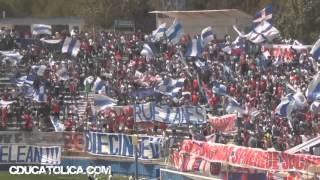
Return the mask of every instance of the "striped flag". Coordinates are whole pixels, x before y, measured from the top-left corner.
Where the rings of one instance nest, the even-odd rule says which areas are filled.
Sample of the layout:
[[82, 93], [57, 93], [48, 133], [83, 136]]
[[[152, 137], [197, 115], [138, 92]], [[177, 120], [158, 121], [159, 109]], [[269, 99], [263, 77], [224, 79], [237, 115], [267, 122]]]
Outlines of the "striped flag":
[[318, 98], [319, 96], [320, 98], [320, 73], [318, 73], [312, 78], [314, 79], [310, 82], [306, 91], [306, 97], [310, 100], [314, 100]]
[[140, 54], [143, 56], [147, 57], [148, 58], [153, 58], [154, 56], [153, 50], [152, 49], [149, 44], [145, 43], [143, 46], [143, 48]]
[[180, 40], [181, 36], [182, 38], [183, 32], [182, 27], [180, 23], [175, 19], [172, 25], [166, 30], [166, 34], [167, 38], [171, 41], [172, 44], [177, 44]]
[[267, 41], [271, 41], [278, 36], [279, 36], [280, 32], [274, 27], [269, 23], [265, 21], [263, 21], [258, 25], [249, 33], [245, 35], [244, 35], [238, 30], [236, 26], [233, 26], [234, 30], [237, 32], [240, 37], [245, 38], [253, 43], [258, 44]]
[[105, 85], [103, 81], [102, 81], [100, 77], [97, 77], [93, 85], [92, 90], [94, 93], [102, 94], [104, 93], [105, 95]]
[[94, 105], [97, 111], [101, 111], [109, 107], [117, 105], [116, 102], [117, 102], [116, 100], [109, 97], [105, 95], [98, 94], [94, 94]]
[[192, 40], [189, 44], [187, 48], [186, 56], [189, 57], [201, 57], [202, 55], [202, 49], [201, 40], [199, 39], [192, 39]]
[[70, 38], [71, 37], [66, 37], [63, 44], [62, 49], [62, 53], [67, 53], [72, 55], [73, 56], [77, 56], [78, 52], [79, 54], [80, 49], [80, 45], [81, 45], [79, 40]]
[[184, 78], [176, 79], [172, 79], [170, 78], [165, 80], [161, 83], [159, 85], [156, 89], [157, 92], [170, 96], [176, 96], [179, 91], [184, 87], [184, 83], [185, 79]]
[[33, 31], [32, 32], [33, 35], [39, 35], [44, 34], [51, 35], [52, 33], [51, 29], [51, 25], [39, 24], [33, 24], [32, 27]]
[[316, 60], [320, 60], [320, 37], [316, 42], [312, 48], [310, 52], [311, 55], [312, 53], [313, 58]]
[[226, 109], [226, 112], [231, 113], [236, 113], [243, 114], [245, 113], [245, 109], [242, 107], [240, 103], [233, 98], [229, 97], [228, 99], [229, 103]]
[[161, 23], [163, 24], [160, 24], [156, 30], [152, 31], [152, 36], [157, 40], [158, 40], [164, 36], [166, 29], [166, 23]]
[[36, 89], [33, 96], [34, 96], [33, 99], [34, 101], [39, 102], [47, 102], [47, 96], [45, 87], [43, 85], [38, 88], [40, 89]]
[[293, 96], [294, 95], [290, 94], [288, 95], [282, 99], [280, 103], [276, 108], [275, 110], [276, 114], [277, 114], [283, 117], [290, 117], [291, 113], [293, 110]]
[[269, 5], [267, 6], [255, 14], [253, 22], [253, 27], [257, 26], [260, 23], [264, 21], [266, 21], [270, 23], [272, 22], [272, 5]]
[[211, 41], [214, 40], [214, 34], [212, 30], [212, 27], [211, 26], [204, 28], [201, 32], [201, 37], [202, 45], [205, 46]]

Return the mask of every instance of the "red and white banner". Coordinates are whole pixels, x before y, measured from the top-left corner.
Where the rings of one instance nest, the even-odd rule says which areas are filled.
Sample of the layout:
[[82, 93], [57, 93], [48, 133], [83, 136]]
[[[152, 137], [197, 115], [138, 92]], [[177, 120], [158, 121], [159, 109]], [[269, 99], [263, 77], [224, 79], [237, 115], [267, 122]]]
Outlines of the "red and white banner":
[[227, 114], [229, 115], [225, 115], [218, 117], [213, 117], [209, 115], [208, 123], [212, 126], [213, 129], [223, 132], [231, 132], [236, 130], [235, 121], [236, 123], [236, 114]]
[[[275, 151], [267, 151], [259, 149], [254, 148], [250, 148], [232, 145], [218, 144], [195, 141], [189, 140], [185, 140], [183, 143], [181, 148], [178, 154], [173, 154], [177, 157], [185, 156], [189, 156], [193, 158], [205, 160], [209, 162], [219, 162], [228, 164], [232, 166], [239, 167], [262, 170], [273, 171], [287, 171], [306, 172], [310, 168], [315, 166], [320, 165], [320, 157], [311, 155], [299, 154], [291, 154], [283, 152]], [[181, 167], [182, 163], [180, 158], [173, 159], [173, 160], [176, 167]]]

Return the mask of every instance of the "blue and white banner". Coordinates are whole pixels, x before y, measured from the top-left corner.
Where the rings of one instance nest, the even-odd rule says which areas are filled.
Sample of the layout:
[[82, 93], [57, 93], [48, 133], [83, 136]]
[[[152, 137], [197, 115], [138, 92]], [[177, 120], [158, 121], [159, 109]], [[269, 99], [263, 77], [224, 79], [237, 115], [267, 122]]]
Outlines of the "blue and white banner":
[[[111, 133], [88, 132], [86, 135], [86, 146], [85, 150], [91, 154], [103, 156], [118, 156], [131, 157], [135, 157], [135, 150], [133, 142], [133, 136], [123, 134]], [[155, 137], [142, 135], [138, 137], [138, 141], [137, 150], [138, 158], [143, 160], [158, 159], [160, 158], [160, 150], [163, 139], [162, 137]]]
[[33, 31], [32, 29], [32, 34], [35, 35], [39, 35], [44, 34], [51, 35], [52, 33], [51, 29], [51, 25], [39, 24], [33, 24], [32, 27]]
[[172, 44], [177, 44], [180, 40], [181, 36], [182, 38], [183, 32], [182, 27], [180, 23], [179, 23], [177, 19], [175, 19], [172, 25], [167, 29], [166, 34], [167, 38], [171, 41]]
[[46, 39], [43, 38], [39, 40], [41, 41], [48, 44], [58, 44], [63, 41], [61, 40], [63, 39]]
[[59, 165], [61, 161], [61, 147], [59, 146], [36, 146], [28, 145], [8, 144], [0, 144], [0, 164], [32, 164], [53, 165]]
[[201, 32], [201, 37], [202, 45], [205, 46], [211, 41], [214, 40], [214, 34], [212, 30], [212, 27], [211, 26], [204, 28]]
[[67, 53], [72, 55], [73, 56], [77, 56], [78, 52], [79, 54], [81, 44], [79, 40], [70, 38], [71, 37], [66, 37], [63, 44], [62, 49], [62, 53]]
[[187, 106], [175, 107], [163, 106], [159, 106], [154, 103], [147, 103], [145, 104], [137, 104], [133, 105], [134, 109], [134, 116], [135, 122], [147, 122], [156, 121], [171, 124], [199, 124], [206, 123], [206, 112], [204, 107], [196, 106]]
[[202, 47], [201, 40], [199, 39], [192, 39], [192, 40], [188, 45], [186, 55], [186, 57], [201, 57], [202, 55]]
[[213, 92], [219, 95], [225, 96], [226, 94], [227, 96], [227, 90], [226, 86], [217, 82], [216, 81], [213, 85], [212, 90]]
[[318, 39], [312, 48], [310, 52], [311, 55], [312, 53], [313, 58], [316, 60], [320, 60], [320, 39]]
[[264, 21], [266, 21], [270, 23], [272, 22], [272, 5], [269, 5], [267, 6], [255, 14], [253, 22], [253, 26], [255, 27], [256, 26], [260, 23]]

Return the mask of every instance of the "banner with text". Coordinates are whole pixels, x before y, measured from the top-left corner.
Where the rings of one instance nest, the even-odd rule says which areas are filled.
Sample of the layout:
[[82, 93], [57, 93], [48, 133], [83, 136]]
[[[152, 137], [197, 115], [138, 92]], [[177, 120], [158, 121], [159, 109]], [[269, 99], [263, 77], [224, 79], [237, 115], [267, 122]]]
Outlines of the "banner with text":
[[56, 165], [60, 164], [61, 160], [61, 148], [58, 146], [42, 146], [20, 145], [12, 145], [0, 144], [0, 164], [33, 164], [52, 165]]
[[[217, 162], [226, 163], [230, 165], [238, 167], [251, 168], [263, 170], [278, 171], [293, 171], [306, 172], [311, 167], [315, 166], [320, 165], [320, 158], [319, 156], [300, 154], [291, 154], [283, 152], [275, 151], [267, 151], [259, 149], [254, 148], [250, 148], [232, 145], [219, 144], [188, 140], [185, 140], [178, 154], [190, 156], [195, 158], [207, 160], [209, 162]], [[173, 163], [177, 165], [177, 162]]]
[[[85, 139], [86, 143], [86, 147], [85, 150], [89, 153], [96, 155], [107, 156], [116, 156], [135, 157], [135, 149], [133, 144], [133, 140], [132, 136], [123, 134], [111, 133], [88, 132]], [[160, 159], [160, 150], [162, 142], [163, 137], [143, 136], [139, 136], [139, 143], [137, 147], [138, 151], [137, 150], [138, 158], [143, 159]]]
[[209, 116], [208, 121], [208, 122], [212, 127], [214, 129], [223, 132], [232, 132], [236, 130], [236, 125], [235, 127], [236, 119], [236, 114], [227, 114], [229, 115], [225, 115], [218, 117]]
[[134, 107], [134, 116], [135, 122], [141, 122], [156, 121], [171, 124], [185, 124], [189, 123], [196, 124], [201, 124], [206, 122], [206, 112], [204, 107], [196, 106], [185, 106], [177, 107], [161, 106], [157, 105], [154, 103], [147, 103], [145, 104], [135, 104]]

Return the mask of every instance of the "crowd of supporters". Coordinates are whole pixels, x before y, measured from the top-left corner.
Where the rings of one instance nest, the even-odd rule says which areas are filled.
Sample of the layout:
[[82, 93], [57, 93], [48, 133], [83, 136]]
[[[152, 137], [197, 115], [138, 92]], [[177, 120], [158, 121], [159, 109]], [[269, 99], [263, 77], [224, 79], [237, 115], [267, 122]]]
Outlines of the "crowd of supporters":
[[[35, 73], [33, 66], [46, 65], [46, 70], [43, 75], [36, 77], [31, 86], [35, 91], [44, 84], [47, 93], [46, 102], [37, 102], [28, 96], [29, 87], [18, 85], [7, 87], [0, 93], [3, 101], [15, 101], [8, 106], [1, 106], [1, 130], [8, 130], [8, 124], [12, 124], [24, 130], [54, 131], [50, 118], [59, 119], [64, 125], [64, 131], [91, 131], [158, 134], [177, 133], [178, 126], [158, 122], [134, 124], [133, 111], [129, 105], [150, 102], [154, 102], [161, 105], [176, 106], [190, 105], [195, 106], [205, 106], [208, 114], [219, 116], [229, 113], [226, 110], [229, 96], [235, 98], [246, 112], [237, 114], [236, 126], [238, 131], [231, 133], [217, 132], [210, 124], [192, 125], [183, 125], [189, 137], [204, 140], [206, 136], [216, 134], [214, 141], [220, 143], [233, 143], [237, 145], [267, 149], [285, 150], [301, 143], [307, 139], [318, 135], [320, 131], [318, 110], [310, 110], [311, 101], [307, 106], [293, 111], [290, 118], [282, 117], [276, 114], [275, 110], [281, 99], [290, 92], [289, 84], [298, 91], [305, 92], [309, 83], [317, 71], [317, 64], [310, 60], [310, 56], [307, 52], [291, 49], [292, 56], [285, 60], [282, 56], [283, 63], [275, 65], [276, 57], [271, 56], [265, 57], [259, 46], [246, 42], [246, 48], [238, 54], [230, 54], [223, 51], [220, 44], [232, 44], [231, 40], [227, 38], [221, 41], [214, 40], [205, 47], [201, 58], [182, 57], [191, 38], [187, 36], [183, 37], [177, 46], [164, 39], [154, 43], [154, 58], [147, 58], [141, 55], [143, 44], [151, 39], [149, 35], [138, 33], [115, 33], [111, 32], [91, 33], [76, 33], [71, 36], [81, 41], [80, 53], [75, 57], [60, 52], [59, 48], [46, 44], [35, 37], [25, 46], [22, 42], [27, 39], [17, 38], [15, 33], [2, 32], [1, 46], [3, 50], [17, 49], [23, 57], [18, 63], [2, 60], [1, 65], [2, 77], [10, 74], [11, 81], [18, 79], [24, 74], [29, 75]], [[88, 82], [84, 80], [91, 76], [95, 79], [100, 77], [106, 87], [103, 93], [117, 100], [117, 108], [110, 108], [97, 112], [92, 101], [92, 88], [94, 81]], [[176, 79], [185, 78], [184, 86], [174, 97], [158, 93], [142, 97], [134, 96], [135, 91], [156, 86], [167, 78]], [[227, 86], [227, 96], [215, 93], [211, 89], [216, 82]], [[62, 81], [56, 73], [62, 66], [66, 66], [69, 78]], [[71, 34], [65, 33], [56, 33], [51, 39], [62, 39]], [[79, 96], [85, 98], [85, 110], [80, 112]]]

